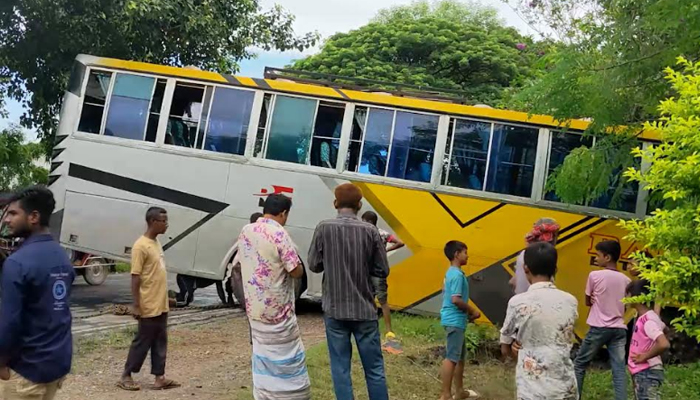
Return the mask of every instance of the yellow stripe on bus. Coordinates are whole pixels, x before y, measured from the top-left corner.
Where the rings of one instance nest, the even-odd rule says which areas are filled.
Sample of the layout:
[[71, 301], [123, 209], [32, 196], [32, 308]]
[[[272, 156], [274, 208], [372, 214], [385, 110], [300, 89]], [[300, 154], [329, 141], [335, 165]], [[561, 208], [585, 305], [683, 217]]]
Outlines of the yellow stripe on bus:
[[[446, 102], [365, 92], [356, 90], [342, 89], [348, 100], [362, 103], [407, 108], [429, 112], [451, 114], [458, 116], [488, 119], [530, 124], [555, 128], [566, 127], [577, 130], [586, 130], [591, 122], [578, 119], [566, 121], [559, 121], [550, 116], [492, 108], [471, 106]], [[227, 83], [226, 78], [219, 73], [185, 68], [172, 67], [168, 66], [100, 57], [94, 65], [132, 71], [222, 83]], [[326, 86], [297, 83], [279, 80], [265, 80], [266, 84], [273, 90], [302, 95], [315, 96], [337, 99], [345, 99], [340, 91]], [[236, 79], [245, 86], [267, 89], [257, 84], [250, 78], [237, 76]], [[644, 131], [639, 138], [654, 140], [660, 140], [658, 132], [652, 131]]]
[[264, 81], [274, 90], [297, 93], [312, 96], [318, 96], [330, 98], [343, 98], [335, 89], [328, 87], [304, 84], [299, 84], [287, 81], [273, 80], [268, 79]]
[[119, 60], [108, 58], [99, 58], [99, 66], [117, 69], [160, 75], [180, 77], [192, 79], [226, 83], [227, 81], [222, 75], [214, 72], [197, 70], [196, 69], [180, 68], [161, 65], [144, 63], [140, 62]]

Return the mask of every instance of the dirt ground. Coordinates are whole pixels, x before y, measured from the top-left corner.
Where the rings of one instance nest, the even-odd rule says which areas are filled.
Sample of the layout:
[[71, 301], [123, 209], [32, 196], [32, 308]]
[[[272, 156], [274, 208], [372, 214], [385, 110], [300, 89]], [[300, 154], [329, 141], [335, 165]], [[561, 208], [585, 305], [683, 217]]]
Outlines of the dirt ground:
[[[249, 396], [251, 383], [250, 359], [251, 355], [247, 322], [242, 316], [226, 320], [220, 320], [208, 324], [176, 326], [169, 331], [169, 343], [166, 376], [183, 384], [181, 388], [164, 391], [151, 390], [150, 360], [147, 359], [140, 374], [133, 376], [142, 387], [140, 392], [126, 392], [116, 387], [126, 359], [132, 332], [118, 332], [103, 337], [77, 340], [72, 372], [55, 400], [75, 400], [180, 399], [217, 400], [244, 399]], [[298, 316], [304, 342], [307, 348], [326, 339], [321, 314], [312, 313]]]

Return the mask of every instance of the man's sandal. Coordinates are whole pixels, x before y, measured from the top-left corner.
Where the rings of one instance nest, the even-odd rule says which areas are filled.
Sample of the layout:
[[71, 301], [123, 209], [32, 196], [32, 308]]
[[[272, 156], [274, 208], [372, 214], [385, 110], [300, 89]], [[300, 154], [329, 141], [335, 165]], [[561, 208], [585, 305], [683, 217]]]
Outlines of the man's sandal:
[[122, 380], [118, 382], [116, 386], [121, 389], [127, 391], [138, 391], [141, 389], [139, 385], [132, 380]]

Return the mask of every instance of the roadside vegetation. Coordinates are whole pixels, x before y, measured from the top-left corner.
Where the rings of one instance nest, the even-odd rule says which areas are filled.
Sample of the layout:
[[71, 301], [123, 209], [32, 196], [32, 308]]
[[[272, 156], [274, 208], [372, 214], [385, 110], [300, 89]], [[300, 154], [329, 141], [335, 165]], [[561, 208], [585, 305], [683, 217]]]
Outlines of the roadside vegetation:
[[[444, 349], [444, 330], [436, 318], [422, 317], [394, 314], [392, 318], [395, 330], [402, 343], [405, 352], [401, 355], [384, 354], [390, 397], [403, 400], [433, 400], [439, 397], [439, 369]], [[493, 326], [471, 324], [467, 331], [467, 347], [470, 354], [465, 373], [465, 386], [480, 392], [482, 400], [502, 400], [515, 398], [515, 365], [502, 363], [499, 359], [498, 332]], [[664, 400], [684, 400], [696, 398], [700, 390], [700, 363], [666, 367], [666, 383], [662, 390]], [[307, 360], [312, 386], [313, 399], [330, 399], [334, 396], [326, 343], [322, 342], [307, 350]], [[587, 376], [585, 390], [587, 400], [607, 400], [613, 397], [611, 372], [604, 369], [592, 369]], [[357, 400], [367, 400], [367, 392], [359, 355], [355, 352], [353, 356], [353, 384]], [[250, 399], [248, 391], [239, 394], [238, 400]]]
[[121, 262], [117, 262], [114, 268], [114, 273], [129, 273], [131, 269], [130, 264], [125, 263]]

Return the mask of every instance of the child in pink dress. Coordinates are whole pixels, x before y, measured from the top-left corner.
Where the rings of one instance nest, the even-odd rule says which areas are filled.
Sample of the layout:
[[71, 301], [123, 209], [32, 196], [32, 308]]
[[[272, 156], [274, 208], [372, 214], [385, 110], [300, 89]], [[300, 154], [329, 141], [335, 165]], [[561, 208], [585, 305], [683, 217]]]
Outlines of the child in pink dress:
[[[631, 305], [636, 309], [638, 316], [632, 338], [628, 363], [628, 367], [632, 377], [637, 400], [661, 400], [660, 388], [664, 379], [664, 375], [661, 354], [671, 346], [664, 333], [665, 325], [657, 314], [645, 304], [636, 303]], [[648, 282], [644, 280], [638, 280], [629, 284], [627, 288], [627, 296], [631, 297], [649, 294]]]

